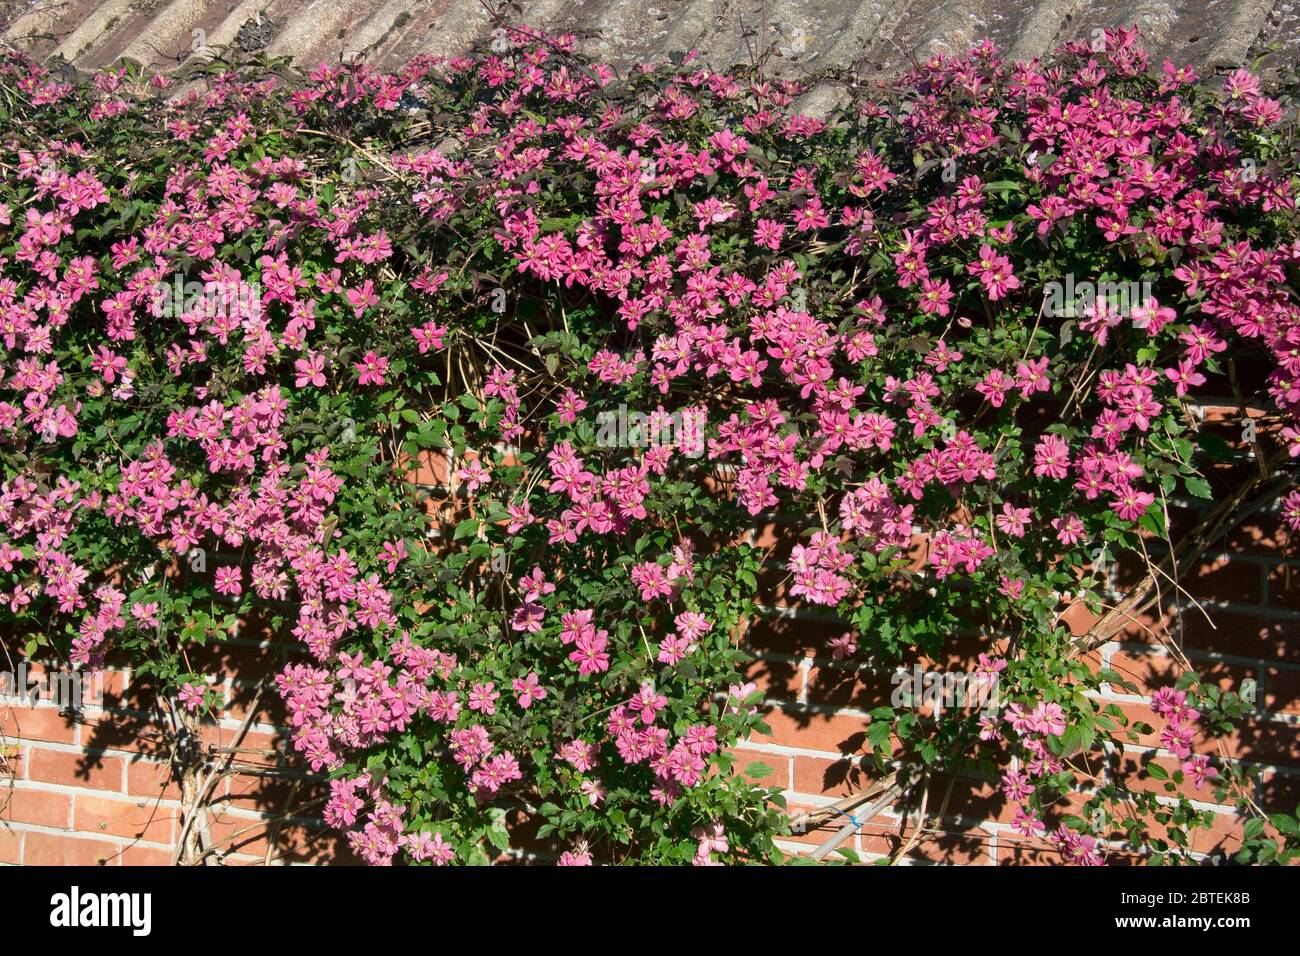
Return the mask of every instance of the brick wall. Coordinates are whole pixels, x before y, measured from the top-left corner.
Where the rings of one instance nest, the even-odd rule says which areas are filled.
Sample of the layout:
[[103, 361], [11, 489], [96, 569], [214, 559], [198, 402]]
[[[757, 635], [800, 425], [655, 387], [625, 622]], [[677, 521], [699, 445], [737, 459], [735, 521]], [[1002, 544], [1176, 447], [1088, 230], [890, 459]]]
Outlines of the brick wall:
[[[1255, 779], [1254, 799], [1266, 812], [1293, 812], [1300, 801], [1300, 555], [1273, 502], [1223, 535], [1194, 567], [1182, 568], [1183, 599], [1167, 600], [1086, 658], [1093, 668], [1110, 667], [1138, 688], [1138, 695], [1107, 685], [1095, 696], [1119, 706], [1132, 721], [1162, 726], [1149, 707], [1149, 694], [1176, 681], [1181, 670], [1160, 637], [1181, 634], [1180, 646], [1202, 679], [1239, 692], [1248, 678], [1257, 682], [1255, 716], [1217, 746], [1213, 741], [1198, 740], [1197, 751], [1241, 761]], [[784, 604], [775, 588], [765, 617], [750, 630], [749, 643], [754, 656], [747, 677], [765, 691], [771, 737], [753, 737], [740, 751], [739, 767], [757, 760], [773, 768], [793, 811], [816, 809], [863, 788], [878, 774], [863, 752], [869, 710], [890, 703], [893, 670], [831, 659], [827, 642], [846, 629], [823, 614]], [[1014, 811], [997, 791], [995, 778], [941, 776], [929, 782], [924, 824], [918, 823], [918, 802], [888, 809], [866, 821], [846, 844], [867, 859], [879, 859], [910, 843], [904, 859], [978, 865], [1051, 864], [1060, 858], [1040, 841], [1021, 838], [1009, 826]], [[1215, 466], [1209, 475], [1217, 500], [1229, 492], [1256, 461], [1241, 444], [1237, 408], [1208, 404], [1200, 409], [1207, 429], [1218, 433], [1234, 447], [1236, 461]], [[1214, 805], [1210, 786], [1198, 791], [1185, 787], [1200, 808], [1216, 812], [1214, 830], [1194, 832], [1191, 850], [1210, 859], [1239, 850], [1243, 827], [1232, 808]], [[1131, 786], [1163, 793], [1162, 786], [1139, 768], [1150, 757], [1172, 770], [1177, 763], [1154, 736], [1125, 745], [1122, 766]], [[1171, 503], [1172, 538], [1194, 527], [1215, 502], [1181, 500]], [[845, 823], [841, 817], [782, 843], [787, 852], [803, 854], [826, 842]], [[946, 661], [921, 661], [926, 669], [972, 669], [979, 642], [954, 639]], [[1109, 575], [1116, 599], [1141, 576], [1137, 563], [1121, 562]], [[778, 523], [759, 529], [755, 542], [780, 554], [784, 530]], [[1085, 633], [1096, 620], [1084, 611], [1065, 618], [1075, 634]], [[1162, 553], [1158, 542], [1150, 542], [1153, 561]]]
[[[112, 865], [167, 865], [173, 861], [180, 831], [181, 793], [164, 752], [165, 723], [152, 718], [147, 688], [131, 687], [129, 670], [109, 671], [109, 687], [102, 706], [85, 706], [78, 721], [43, 702], [34, 707], [8, 697], [0, 707], [0, 863]], [[243, 675], [242, 663], [255, 670], [280, 654], [252, 639], [236, 639], [213, 650], [224, 659], [226, 716], [202, 729], [200, 743], [221, 764], [243, 730], [235, 771], [217, 785], [202, 823], [215, 860], [230, 864], [353, 862], [346, 844], [311, 819], [311, 801], [321, 798], [321, 786], [287, 757], [287, 735], [273, 723], [279, 714], [273, 706], [244, 728], [249, 687], [257, 680]]]
[[[1255, 718], [1225, 740], [1223, 753], [1251, 768], [1257, 801], [1266, 811], [1293, 810], [1300, 800], [1300, 556], [1274, 509], [1265, 509], [1224, 535], [1196, 568], [1184, 569], [1187, 598], [1172, 601], [1088, 656], [1093, 667], [1109, 666], [1138, 686], [1142, 693], [1102, 692], [1130, 716], [1154, 724], [1147, 695], [1177, 678], [1173, 658], [1158, 639], [1160, 630], [1182, 634], [1182, 648], [1204, 678], [1237, 691], [1248, 677], [1259, 685]], [[112, 670], [102, 706], [88, 706], [76, 722], [50, 706], [0, 697], [0, 864], [170, 864], [179, 838], [181, 795], [163, 753], [165, 728], [151, 718], [153, 702], [146, 682], [132, 682], [128, 670]], [[222, 780], [201, 820], [213, 860], [237, 865], [354, 863], [345, 842], [313, 821], [324, 788], [290, 757], [277, 697], [268, 691], [249, 720], [257, 685], [291, 653], [253, 626], [198, 652], [194, 669], [218, 676], [227, 706], [220, 720], [202, 729], [201, 744], [219, 765], [230, 759], [235, 772]], [[845, 629], [825, 616], [784, 603], [776, 586], [763, 590], [767, 609], [746, 635], [754, 657], [747, 675], [764, 690], [771, 736], [756, 736], [738, 748], [738, 768], [757, 760], [773, 768], [793, 810], [821, 807], [870, 783], [862, 760], [867, 712], [890, 701], [892, 668], [875, 669], [829, 658], [828, 641]], [[1054, 853], [1010, 830], [1011, 812], [990, 778], [960, 777], [929, 781], [923, 826], [918, 826], [918, 805], [886, 808], [844, 844], [871, 860], [908, 846], [906, 860], [988, 865], [1053, 863]], [[1219, 813], [1214, 832], [1196, 831], [1192, 850], [1207, 855], [1235, 852], [1242, 828], [1229, 808], [1201, 804]], [[1125, 747], [1124, 764], [1136, 787], [1157, 787], [1138, 770], [1141, 760], [1168, 758], [1154, 739]], [[782, 842], [790, 853], [807, 853], [840, 828], [835, 822]], [[1236, 462], [1218, 466], [1211, 482], [1221, 495], [1253, 461], [1241, 450]], [[754, 541], [780, 555], [785, 529], [777, 521], [755, 529]], [[411, 477], [431, 490], [447, 478], [443, 462], [426, 460]], [[958, 668], [974, 657], [977, 641], [957, 639], [940, 667]], [[1175, 502], [1174, 527], [1191, 528], [1206, 502]], [[1232, 409], [1209, 407], [1205, 421], [1233, 438]], [[1111, 576], [1118, 591], [1136, 579], [1135, 568], [1120, 565]], [[1072, 615], [1069, 624], [1080, 634], [1091, 624], [1084, 615]], [[1213, 800], [1208, 789], [1188, 792], [1200, 801]]]

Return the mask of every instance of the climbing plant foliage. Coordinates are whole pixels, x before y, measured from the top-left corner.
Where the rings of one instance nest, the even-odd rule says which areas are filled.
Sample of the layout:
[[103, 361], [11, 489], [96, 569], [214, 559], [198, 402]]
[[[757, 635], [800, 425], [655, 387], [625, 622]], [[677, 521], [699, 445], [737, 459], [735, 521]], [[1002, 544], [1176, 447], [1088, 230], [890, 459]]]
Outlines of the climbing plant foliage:
[[[885, 87], [853, 87], [829, 117], [801, 115], [798, 84], [682, 61], [619, 72], [577, 56], [575, 40], [518, 30], [475, 57], [415, 60], [391, 74], [358, 62], [296, 74], [282, 62], [218, 63], [175, 80], [128, 65], [75, 81], [11, 54], [0, 63], [0, 616], [6, 654], [48, 656], [86, 669], [125, 663], [190, 730], [222, 714], [226, 699], [196, 650], [241, 628], [290, 651], [274, 687], [287, 708], [295, 759], [331, 780], [324, 816], [369, 863], [484, 863], [514, 849], [569, 863], [778, 863], [790, 820], [768, 767], [733, 765], [732, 745], [766, 729], [763, 694], [742, 679], [746, 633], [778, 608], [843, 624], [819, 659], [878, 672], [959, 669], [982, 706], [927, 706], [923, 693], [869, 711], [855, 745], [867, 777], [908, 767], [994, 779], [1021, 835], [1082, 864], [1128, 855], [1177, 863], [1210, 817], [1187, 798], [1236, 803], [1247, 820], [1242, 860], [1286, 859], [1298, 821], [1254, 807], [1247, 778], [1216, 745], [1251, 703], [1187, 674], [1154, 697], [1155, 727], [1088, 693], [1127, 685], [1065, 620], [1108, 611], [1116, 563], [1150, 569], [1164, 598], [1179, 596], [1178, 566], [1166, 566], [1171, 508], [1233, 495], [1219, 464], [1249, 449], [1292, 528], [1300, 529], [1300, 494], [1285, 485], [1300, 444], [1300, 318], [1296, 140], [1290, 102], [1243, 69], [1207, 85], [1186, 68], [1150, 63], [1130, 30], [1064, 48], [1046, 63], [1008, 64], [990, 44], [918, 65]], [[1227, 395], [1257, 411], [1241, 441], [1208, 432], [1196, 411], [1200, 395]], [[776, 547], [753, 530], [782, 528]]]

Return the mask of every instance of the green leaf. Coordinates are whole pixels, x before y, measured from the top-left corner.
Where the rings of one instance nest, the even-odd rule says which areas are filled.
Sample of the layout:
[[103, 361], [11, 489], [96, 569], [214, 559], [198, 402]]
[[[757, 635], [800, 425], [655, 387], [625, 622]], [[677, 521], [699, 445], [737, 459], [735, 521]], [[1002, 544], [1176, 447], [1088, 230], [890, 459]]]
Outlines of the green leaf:
[[888, 746], [893, 732], [892, 724], [881, 721], [872, 721], [867, 728], [866, 735], [873, 748], [877, 750], [883, 750]]
[[1211, 499], [1213, 496], [1213, 492], [1209, 482], [1201, 476], [1190, 476], [1185, 479], [1185, 486], [1189, 494], [1195, 497], [1205, 499]]
[[1229, 444], [1222, 436], [1208, 431], [1201, 431], [1196, 436], [1196, 443], [1208, 457], [1217, 462], [1231, 462], [1235, 457]]

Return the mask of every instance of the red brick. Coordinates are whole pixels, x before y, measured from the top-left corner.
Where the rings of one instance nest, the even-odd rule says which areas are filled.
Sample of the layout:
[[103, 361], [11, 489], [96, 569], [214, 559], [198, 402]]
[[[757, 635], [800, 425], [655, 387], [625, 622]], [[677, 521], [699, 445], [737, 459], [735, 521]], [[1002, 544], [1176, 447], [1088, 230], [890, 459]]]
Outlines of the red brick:
[[271, 857], [271, 862], [323, 865], [337, 865], [354, 866], [361, 865], [362, 861], [354, 854], [344, 837], [336, 831], [324, 829], [291, 828], [279, 835]]
[[935, 812], [942, 810], [944, 816], [1004, 823], [1009, 823], [1015, 817], [1016, 805], [1004, 797], [997, 782], [962, 776], [936, 775], [931, 778], [928, 801], [928, 811]]
[[794, 789], [797, 793], [842, 797], [864, 790], [874, 779], [870, 776], [873, 767], [862, 768], [862, 758], [849, 758], [833, 761], [823, 758], [796, 756], [794, 760]]
[[[1282, 722], [1249, 720], [1236, 724], [1226, 733], [1213, 738], [1202, 732], [1192, 742], [1192, 752], [1209, 755], [1217, 760], [1223, 757], [1266, 763], [1300, 766], [1300, 742], [1293, 726]], [[1145, 747], [1162, 747], [1160, 736], [1166, 724], [1164, 719], [1155, 715], [1147, 705], [1125, 702], [1115, 703], [1129, 717], [1129, 728], [1120, 728], [1117, 735], [1121, 741]], [[1136, 720], [1144, 722], [1152, 727], [1152, 733], [1139, 735], [1137, 740], [1130, 740], [1126, 734]]]
[[250, 729], [240, 738], [237, 729], [216, 728], [215, 741], [218, 747], [227, 748], [238, 746], [240, 750], [236, 757], [240, 763], [266, 767], [283, 766], [286, 762], [286, 756], [292, 750], [287, 741], [287, 733], [265, 731]]
[[839, 798], [858, 793], [879, 781], [881, 775], [870, 757], [848, 757], [838, 760], [798, 755], [794, 758], [794, 792], [802, 794], [827, 796]]
[[[1127, 615], [1124, 626], [1114, 633], [1113, 639], [1127, 643], [1148, 644], [1160, 643], [1158, 639], [1165, 630], [1171, 617], [1168, 613], [1160, 616], [1149, 613]], [[1089, 624], [1075, 633], [1085, 633], [1093, 625]]]
[[917, 659], [923, 668], [942, 671], [951, 670], [972, 671], [978, 664], [978, 655], [982, 653], [991, 656], [1000, 656], [1006, 653], [1008, 642], [1004, 640], [993, 640], [981, 633], [962, 631], [951, 636], [933, 657], [922, 654]]
[[[234, 680], [231, 685], [224, 716], [241, 722], [247, 717], [256, 696], [257, 683], [238, 680]], [[290, 723], [286, 704], [276, 692], [263, 692], [259, 701], [254, 719], [256, 722], [279, 726], [286, 726]]]
[[1274, 606], [1291, 609], [1300, 609], [1300, 565], [1277, 565], [1269, 570], [1268, 578], [1269, 586], [1269, 603]]
[[755, 527], [752, 544], [756, 548], [767, 553], [767, 557], [772, 560], [783, 561], [787, 560], [794, 546], [806, 540], [795, 527], [783, 522], [766, 522]]
[[795, 583], [791, 573], [784, 569], [765, 565], [757, 574], [756, 598], [761, 603], [769, 607], [786, 608], [807, 608], [807, 604], [799, 598], [789, 596], [789, 590]]
[[[1186, 669], [1170, 654], [1135, 654], [1117, 649], [1111, 656], [1110, 667], [1135, 686], [1138, 693], [1146, 695], [1160, 689], [1175, 686]], [[1245, 680], [1254, 679], [1258, 681], [1260, 672], [1258, 668], [1234, 665], [1211, 659], [1195, 659], [1192, 663], [1203, 684], [1216, 686], [1222, 691], [1239, 692]], [[1127, 689], [1114, 687], [1116, 693], [1132, 693]]]
[[1215, 609], [1211, 611], [1211, 621], [1207, 622], [1204, 616], [1194, 608], [1183, 614], [1184, 644], [1186, 648], [1253, 658], [1300, 661], [1300, 614], [1295, 620], [1265, 619], [1245, 613], [1234, 613]]
[[882, 706], [888, 706], [895, 687], [892, 672], [879, 672], [866, 668], [818, 666], [810, 668], [808, 678], [808, 703], [815, 706], [846, 707], [867, 711]]
[[884, 817], [876, 817], [857, 831], [858, 853], [891, 857], [897, 853], [904, 843], [899, 834], [900, 821]]
[[129, 674], [123, 670], [106, 670], [102, 672], [104, 682], [103, 687], [105, 695], [114, 694], [121, 695], [125, 693], [129, 683]]
[[1116, 650], [1111, 654], [1110, 667], [1126, 681], [1136, 687], [1136, 691], [1112, 684], [1111, 693], [1148, 695], [1155, 690], [1176, 683], [1182, 667], [1169, 655], [1134, 653]]
[[[1245, 820], [1234, 814], [1214, 814], [1210, 828], [1197, 828], [1189, 833], [1189, 846], [1192, 851], [1202, 853], [1224, 853], [1230, 857], [1240, 850], [1244, 840], [1244, 832]], [[1269, 835], [1276, 837], [1276, 833], [1271, 826], [1266, 826], [1265, 832]]]
[[742, 670], [744, 681], [753, 682], [758, 690], [762, 692], [764, 699], [775, 699], [789, 701], [797, 701], [801, 690], [802, 678], [799, 665], [785, 661], [766, 658], [756, 658], [747, 663]]
[[907, 856], [910, 860], [920, 860], [951, 865], [990, 865], [992, 861], [989, 854], [991, 835], [979, 828], [970, 828], [965, 830], [957, 829], [943, 831], [921, 837]]
[[59, 710], [54, 709], [6, 706], [0, 707], [0, 737], [29, 741], [40, 741], [70, 744], [75, 742], [77, 726], [74, 722], [61, 716]]
[[0, 823], [0, 864], [18, 865], [22, 863], [22, 842], [23, 834]]
[[412, 462], [408, 459], [404, 460], [403, 467], [409, 468], [405, 476], [405, 480], [416, 484], [429, 485], [445, 485], [450, 475], [446, 453], [441, 450], [427, 450], [421, 452], [418, 458]]
[[161, 728], [155, 724], [150, 716], [144, 713], [132, 714], [119, 711], [106, 711], [88, 715], [82, 729], [81, 746], [90, 749], [110, 749], [150, 754], [162, 752], [165, 745], [165, 738]]
[[[1237, 405], [1220, 405], [1204, 404], [1200, 406], [1203, 423], [1206, 429], [1221, 434], [1226, 438], [1239, 436], [1239, 422], [1241, 410]], [[1226, 429], [1209, 427], [1222, 425], [1238, 426]]]
[[128, 684], [126, 669], [130, 664], [129, 656], [123, 653], [119, 659], [111, 661], [104, 669], [87, 676], [87, 683], [85, 684], [83, 704], [89, 706], [103, 706], [106, 700], [122, 696]]
[[92, 752], [70, 753], [35, 747], [30, 750], [27, 779], [74, 787], [118, 791], [122, 790], [123, 758]]
[[1284, 812], [1290, 814], [1294, 814], [1296, 807], [1300, 805], [1300, 775], [1269, 770], [1265, 770], [1260, 775], [1259, 782], [1256, 787], [1255, 798], [1258, 804], [1268, 813]]
[[[278, 672], [284, 665], [284, 650], [280, 647], [215, 641], [187, 652], [191, 666], [196, 672], [221, 678], [236, 677], [250, 681], [258, 681], [267, 676]], [[243, 632], [243, 636], [249, 636], [247, 632]]]
[[208, 829], [212, 839], [211, 845], [216, 846], [221, 854], [237, 853], [258, 856], [263, 856], [267, 848], [267, 831], [269, 821], [236, 816], [216, 808], [211, 812], [208, 822]]
[[772, 708], [765, 713], [764, 719], [773, 733], [769, 736], [756, 733], [751, 738], [754, 742], [773, 743], [815, 750], [846, 753], [859, 753], [866, 742], [866, 722], [862, 718], [801, 711], [788, 711]]
[[1004, 866], [1066, 866], [1063, 855], [1040, 839], [1031, 839], [1012, 835], [1004, 831], [998, 834], [997, 843], [997, 864]]
[[[841, 706], [865, 710], [887, 702], [893, 687], [888, 677], [851, 666], [829, 666], [829, 640], [849, 629], [841, 623], [784, 619], [756, 621], [746, 635], [746, 645], [760, 655], [745, 671], [769, 698], [796, 701], [804, 683], [799, 661], [814, 655], [819, 661], [807, 672], [808, 711], [795, 707], [768, 711], [772, 735], [754, 738], [800, 749], [849, 754], [843, 759], [771, 754], [740, 746], [733, 751], [735, 773], [756, 760], [776, 769], [760, 782], [810, 793], [842, 794], [866, 787], [877, 773], [869, 760], [862, 766], [867, 720], [830, 711]], [[103, 791], [121, 789], [121, 757], [105, 755], [102, 767], [85, 769], [79, 756], [33, 746], [30, 777], [92, 791], [77, 796], [31, 789], [0, 791], [0, 818], [64, 828], [72, 811], [78, 829], [170, 842], [175, 810], [157, 808], [147, 798], [179, 798], [166, 764], [140, 760], [127, 762], [127, 797], [108, 799]], [[1300, 672], [1267, 666], [1267, 661], [1300, 661], [1300, 620], [1254, 618], [1248, 611], [1211, 611], [1216, 630], [1192, 607], [1182, 615], [1181, 628], [1186, 648], [1261, 660], [1260, 666], [1228, 664], [1194, 654], [1193, 664], [1204, 680], [1237, 691], [1244, 676], [1259, 676], [1263, 708], [1300, 714]], [[1300, 563], [1267, 571], [1263, 561], [1240, 560], [1235, 554], [1277, 555], [1291, 542], [1276, 516], [1259, 516], [1214, 544], [1235, 557], [1183, 568], [1182, 582], [1195, 596], [1251, 604], [1263, 599], [1266, 572], [1270, 603], [1277, 608], [1300, 608]], [[340, 834], [316, 827], [287, 825], [268, 839], [266, 822], [220, 813], [210, 829], [219, 838], [252, 827], [225, 850], [228, 863], [260, 865], [270, 846], [272, 860], [328, 864], [356, 861]], [[71, 833], [58, 845], [59, 834], [19, 833], [0, 826], [0, 861], [17, 862], [24, 841], [27, 858], [109, 855], [127, 865], [170, 863], [170, 852], [152, 847], [115, 847]], [[198, 669], [237, 679], [228, 714], [244, 717], [258, 677], [279, 666], [281, 652], [222, 642], [201, 649]], [[934, 776], [927, 810], [945, 819], [1009, 821], [1013, 811], [992, 782], [958, 778], [949, 792], [946, 778]], [[219, 794], [239, 808], [279, 812], [319, 795], [319, 785], [245, 775], [230, 779]], [[1248, 723], [1223, 740], [1228, 753], [1257, 761], [1300, 765], [1295, 727], [1278, 721]], [[80, 739], [92, 746], [162, 755], [160, 734], [144, 715], [93, 714]], [[987, 863], [988, 833], [942, 820], [909, 854], [912, 858], [971, 864]], [[1110, 664], [1146, 692], [1173, 684], [1180, 671], [1170, 656], [1116, 649]], [[1292, 810], [1300, 799], [1300, 776], [1265, 772], [1254, 796], [1267, 809]], [[1042, 842], [999, 832], [998, 863], [1052, 862], [1057, 855]], [[962, 633], [922, 667], [967, 670], [975, 653], [989, 648], [987, 639]], [[901, 846], [897, 820], [881, 817], [862, 828], [856, 841], [867, 853], [888, 853]], [[10, 726], [14, 716], [0, 711], [0, 731], [18, 740], [72, 743], [72, 725]], [[280, 766], [301, 766], [278, 733], [251, 732], [242, 745], [277, 751], [240, 758]], [[805, 535], [784, 524], [759, 527], [754, 540], [777, 562]], [[1196, 849], [1236, 848], [1242, 821], [1223, 814], [1210, 832], [1193, 836]], [[1160, 782], [1139, 777], [1137, 755], [1127, 755], [1122, 772], [1134, 787], [1164, 793]], [[815, 831], [785, 838], [808, 847], [824, 843], [838, 828], [833, 821]], [[1145, 743], [1156, 744], [1163, 724], [1146, 706], [1125, 703], [1124, 710], [1156, 727]], [[1086, 631], [1094, 619], [1080, 603], [1062, 618], [1075, 634]], [[285, 718], [281, 702], [269, 694], [257, 719], [277, 724]], [[774, 601], [790, 586], [784, 569], [764, 574]], [[202, 732], [205, 743], [230, 744], [235, 731], [210, 725]], [[446, 462], [409, 463], [428, 472], [418, 480], [445, 481]], [[147, 685], [140, 685], [123, 702], [141, 709], [154, 701]], [[535, 820], [510, 822], [514, 841], [528, 844]], [[1131, 625], [1122, 638], [1135, 644], [1154, 644], [1155, 634]], [[1174, 532], [1194, 524], [1197, 512], [1174, 509]], [[1214, 800], [1211, 787], [1196, 791], [1188, 782], [1179, 790], [1201, 800]], [[1141, 621], [1156, 629], [1171, 617], [1148, 614]], [[1201, 739], [1196, 750], [1218, 756], [1215, 741]], [[724, 542], [700, 538], [702, 554]], [[1129, 580], [1144, 569], [1132, 564], [1123, 569]], [[1083, 798], [1073, 795], [1059, 805], [1067, 809]], [[147, 821], [151, 811], [162, 815], [162, 824]], [[918, 823], [912, 815], [902, 836]]]
[[320, 782], [294, 778], [272, 777], [247, 773], [234, 773], [227, 777], [225, 789], [217, 791], [217, 796], [227, 801], [235, 808], [246, 810], [267, 811], [280, 811], [293, 806], [301, 806], [328, 797], [328, 786]]
[[21, 747], [16, 744], [0, 739], [0, 781], [6, 778], [19, 779], [26, 779], [27, 748]]
[[738, 748], [731, 751], [733, 762], [733, 769], [736, 774], [743, 775], [747, 766], [753, 763], [762, 763], [772, 768], [773, 772], [762, 778], [744, 777], [746, 779], [764, 786], [777, 786], [783, 789], [789, 787], [791, 758], [787, 755], [769, 753], [762, 751]]
[[105, 710], [129, 710], [141, 713], [153, 713], [161, 706], [153, 680], [148, 677], [139, 677], [117, 691], [106, 694], [104, 704]]
[[1060, 621], [1070, 630], [1071, 634], [1078, 636], [1086, 633], [1099, 620], [1098, 616], [1092, 613], [1083, 601], [1078, 601], [1068, 606], [1060, 617]]
[[179, 810], [159, 805], [155, 800], [118, 800], [78, 793], [74, 806], [74, 829], [83, 832], [133, 838], [155, 843], [169, 843], [173, 838], [174, 822]]
[[6, 788], [0, 789], [0, 820], [54, 827], [65, 828], [69, 826], [72, 798], [68, 795], [55, 791], [25, 788]]
[[1179, 584], [1194, 597], [1251, 604], [1260, 602], [1262, 596], [1262, 570], [1259, 564], [1248, 561], [1235, 560], [1222, 556], [1187, 570]]
[[173, 851], [135, 845], [129, 845], [123, 848], [120, 858], [120, 866], [171, 866], [173, 861]]
[[170, 764], [142, 759], [132, 761], [127, 767], [127, 793], [132, 796], [159, 797], [168, 800], [180, 800], [182, 793], [179, 784], [172, 780]]
[[1228, 533], [1224, 540], [1223, 549], [1230, 553], [1250, 553], [1272, 556], [1284, 553], [1288, 547], [1296, 538], [1279, 515], [1256, 514]]
[[1268, 711], [1292, 714], [1300, 714], [1300, 671], [1269, 668], [1265, 672], [1262, 697], [1263, 708]]
[[[1222, 742], [1226, 754], [1229, 758], [1261, 763], [1300, 767], [1300, 739], [1294, 725], [1275, 721], [1249, 721], [1235, 726], [1233, 730], [1218, 740]], [[1218, 750], [1215, 741], [1202, 738], [1196, 741], [1193, 748], [1196, 752], [1217, 756]]]
[[829, 656], [829, 641], [850, 629], [846, 625], [827, 622], [802, 620], [772, 616], [752, 622], [746, 634], [746, 644], [755, 653], [782, 654], [797, 657], [818, 655]]
[[107, 841], [95, 840], [73, 835], [59, 835], [33, 831], [25, 834], [24, 864], [39, 866], [81, 866], [118, 865], [122, 847]]

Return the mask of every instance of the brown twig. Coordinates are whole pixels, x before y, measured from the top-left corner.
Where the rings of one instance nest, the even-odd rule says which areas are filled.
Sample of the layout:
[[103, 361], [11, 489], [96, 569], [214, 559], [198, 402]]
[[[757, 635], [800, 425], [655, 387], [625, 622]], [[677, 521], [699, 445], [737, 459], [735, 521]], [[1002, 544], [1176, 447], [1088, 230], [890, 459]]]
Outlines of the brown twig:
[[1072, 642], [1066, 652], [1066, 659], [1071, 659], [1095, 649], [1108, 642], [1127, 625], [1159, 600], [1159, 577], [1172, 580], [1171, 571], [1181, 564], [1185, 566], [1197, 560], [1213, 543], [1260, 507], [1274, 499], [1276, 495], [1291, 479], [1289, 475], [1272, 478], [1264, 491], [1242, 508], [1242, 502], [1271, 476], [1285, 454], [1284, 450], [1267, 459], [1261, 458], [1261, 468], [1225, 499], [1208, 512], [1199, 524], [1183, 538], [1182, 542], [1149, 571], [1128, 594], [1085, 633]]

